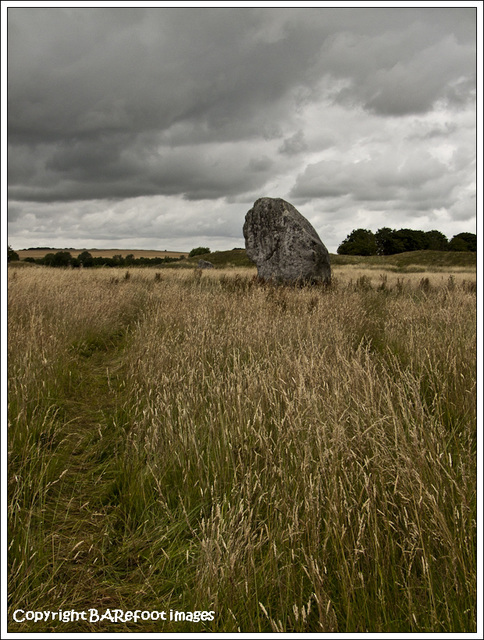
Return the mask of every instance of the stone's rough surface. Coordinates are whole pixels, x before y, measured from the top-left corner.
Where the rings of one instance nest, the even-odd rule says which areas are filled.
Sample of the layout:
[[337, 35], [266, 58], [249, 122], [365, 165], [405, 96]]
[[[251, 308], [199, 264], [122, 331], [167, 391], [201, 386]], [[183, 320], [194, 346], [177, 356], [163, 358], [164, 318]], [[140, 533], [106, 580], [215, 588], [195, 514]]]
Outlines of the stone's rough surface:
[[214, 266], [211, 262], [200, 259], [198, 262], [198, 268], [203, 269], [210, 269], [214, 268]]
[[259, 276], [265, 279], [272, 279], [277, 282], [295, 283], [300, 282], [318, 282], [331, 283], [331, 270], [328, 252], [312, 225], [289, 203], [283, 200], [265, 197], [258, 199], [247, 213], [243, 229], [247, 255], [256, 264]]

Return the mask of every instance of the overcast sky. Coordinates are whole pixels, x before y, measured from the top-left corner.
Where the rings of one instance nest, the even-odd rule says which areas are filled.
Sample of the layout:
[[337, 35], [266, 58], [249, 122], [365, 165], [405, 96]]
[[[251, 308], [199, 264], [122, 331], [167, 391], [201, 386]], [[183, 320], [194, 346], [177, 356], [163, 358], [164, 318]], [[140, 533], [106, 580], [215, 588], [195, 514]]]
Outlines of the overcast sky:
[[310, 221], [332, 253], [353, 229], [406, 228], [441, 231], [449, 237], [464, 231], [476, 232], [476, 9], [399, 7], [386, 8], [55, 8], [8, 8], [8, 241], [16, 250], [33, 246], [187, 250], [202, 245], [218, 251], [244, 246], [242, 228], [246, 212], [259, 196], [281, 197], [292, 203]]

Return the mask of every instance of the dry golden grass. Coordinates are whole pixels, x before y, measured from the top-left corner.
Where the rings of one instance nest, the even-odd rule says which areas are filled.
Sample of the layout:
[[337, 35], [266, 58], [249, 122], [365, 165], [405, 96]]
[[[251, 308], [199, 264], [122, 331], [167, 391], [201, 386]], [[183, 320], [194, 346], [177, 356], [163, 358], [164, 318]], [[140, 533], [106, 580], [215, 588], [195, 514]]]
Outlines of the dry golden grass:
[[[84, 609], [101, 604], [126, 609], [214, 610], [213, 623], [157, 625], [146, 623], [117, 625], [117, 631], [320, 632], [468, 632], [476, 629], [476, 317], [475, 274], [395, 274], [340, 267], [330, 288], [276, 288], [258, 283], [253, 270], [178, 271], [114, 270], [12, 270], [9, 289], [10, 403], [10, 608]], [[112, 627], [75, 623], [54, 627], [66, 631], [112, 631]], [[26, 631], [25, 625], [11, 625], [11, 631]]]

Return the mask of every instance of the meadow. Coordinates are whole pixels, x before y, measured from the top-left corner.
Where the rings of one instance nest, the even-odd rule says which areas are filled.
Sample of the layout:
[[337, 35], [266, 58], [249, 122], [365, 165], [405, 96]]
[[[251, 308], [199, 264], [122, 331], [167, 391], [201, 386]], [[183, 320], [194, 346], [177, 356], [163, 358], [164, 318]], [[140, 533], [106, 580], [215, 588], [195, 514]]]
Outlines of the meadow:
[[[476, 446], [476, 273], [472, 268], [397, 271], [354, 264], [335, 266], [332, 287], [276, 287], [258, 282], [254, 269], [51, 269], [37, 265], [8, 269], [8, 403], [9, 631], [14, 632], [370, 632], [476, 632]], [[185, 621], [14, 622], [14, 611], [90, 610], [213, 611], [213, 620]]]
[[[94, 257], [113, 257], [120, 254], [124, 257], [131, 255], [135, 258], [145, 257], [149, 258], [160, 257], [164, 258], [166, 257], [179, 258], [182, 256], [187, 256], [188, 252], [165, 251], [153, 250], [137, 250], [115, 249], [88, 249], [87, 251]], [[30, 249], [24, 249], [17, 252], [21, 260], [28, 258], [33, 258], [37, 259], [42, 258], [48, 253], [55, 253], [58, 251], [67, 250], [75, 257], [87, 249], [50, 249], [32, 248]]]

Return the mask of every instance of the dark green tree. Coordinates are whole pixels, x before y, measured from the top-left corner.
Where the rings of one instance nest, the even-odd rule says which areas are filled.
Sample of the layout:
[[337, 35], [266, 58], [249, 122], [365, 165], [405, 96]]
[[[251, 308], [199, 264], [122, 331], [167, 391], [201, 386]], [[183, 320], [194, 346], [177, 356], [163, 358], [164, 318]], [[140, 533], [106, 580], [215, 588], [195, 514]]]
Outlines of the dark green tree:
[[60, 251], [54, 254], [47, 254], [44, 259], [48, 256], [53, 255], [50, 266], [59, 267], [65, 267], [69, 266], [72, 262], [72, 256], [70, 252], [66, 251]]
[[451, 251], [468, 251], [477, 252], [477, 238], [476, 234], [464, 232], [459, 234], [455, 235], [449, 243], [448, 248]]
[[83, 251], [83, 252], [79, 254], [77, 260], [78, 258], [79, 263], [84, 267], [90, 267], [94, 265], [94, 261], [93, 257], [91, 253], [87, 251]]
[[402, 250], [401, 247], [396, 244], [394, 237], [394, 230], [386, 227], [377, 230], [375, 237], [377, 247], [377, 251], [378, 255], [392, 255], [399, 252], [399, 249]]
[[398, 253], [426, 249], [426, 243], [425, 232], [416, 230], [408, 229], [393, 230], [388, 228], [382, 228], [377, 231], [375, 235], [378, 253], [380, 255], [393, 255]]
[[422, 250], [426, 248], [425, 232], [419, 230], [405, 229], [394, 231], [393, 237], [397, 245], [401, 246], [403, 252]]
[[189, 257], [193, 257], [195, 256], [207, 254], [211, 252], [209, 248], [207, 247], [196, 247], [198, 248], [193, 248], [189, 253]]
[[444, 234], [436, 230], [432, 230], [425, 233], [426, 244], [425, 249], [431, 250], [444, 251], [448, 249], [448, 245], [449, 243], [447, 238]]
[[19, 260], [19, 256], [17, 252], [14, 251], [10, 245], [8, 245], [7, 256], [7, 262], [17, 261]]
[[49, 252], [51, 253], [47, 253], [44, 257], [39, 260], [39, 263], [48, 266], [54, 266], [55, 257], [55, 253]]
[[113, 266], [125, 266], [125, 261], [122, 255], [120, 254], [116, 254], [112, 256], [112, 262]]
[[372, 231], [364, 229], [357, 229], [352, 231], [340, 245], [337, 250], [337, 253], [341, 255], [353, 255], [368, 256], [377, 254], [377, 246], [375, 236]]

